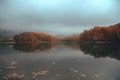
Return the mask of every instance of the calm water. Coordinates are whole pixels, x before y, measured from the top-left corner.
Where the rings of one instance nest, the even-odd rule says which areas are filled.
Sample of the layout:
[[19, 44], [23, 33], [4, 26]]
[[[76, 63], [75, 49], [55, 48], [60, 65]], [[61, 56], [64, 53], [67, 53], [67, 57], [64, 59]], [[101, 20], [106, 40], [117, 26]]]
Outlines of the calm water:
[[119, 45], [106, 44], [84, 45], [67, 44], [51, 45], [43, 44], [39, 47], [37, 47], [29, 45], [0, 45], [0, 80], [120, 80], [120, 49]]

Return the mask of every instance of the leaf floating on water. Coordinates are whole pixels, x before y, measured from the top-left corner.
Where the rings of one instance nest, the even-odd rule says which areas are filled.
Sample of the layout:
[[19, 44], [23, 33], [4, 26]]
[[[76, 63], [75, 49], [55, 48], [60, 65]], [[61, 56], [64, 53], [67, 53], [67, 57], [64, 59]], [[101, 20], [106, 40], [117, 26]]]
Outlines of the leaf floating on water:
[[35, 78], [40, 75], [44, 75], [50, 72], [46, 70], [42, 70], [44, 71], [32, 72], [32, 78]]
[[13, 63], [12, 61], [10, 65], [13, 66], [18, 63], [17, 61], [13, 61]]
[[103, 73], [97, 73], [99, 74], [95, 73], [94, 76], [95, 77], [97, 78], [103, 75]]
[[4, 77], [3, 75], [3, 80], [16, 79], [17, 80], [18, 79], [22, 79], [24, 76], [24, 74], [11, 73], [8, 74], [7, 73]]
[[11, 69], [16, 69], [16, 66], [9, 66], [6, 68]]
[[86, 77], [86, 74], [82, 73], [80, 73], [81, 78], [82, 77]]
[[79, 71], [75, 69], [71, 68], [68, 69], [76, 73], [80, 72]]
[[16, 69], [18, 67], [14, 66], [19, 62], [16, 61], [14, 61], [10, 63], [7, 68], [10, 69]]
[[96, 78], [101, 77], [99, 75], [95, 73], [94, 75]]

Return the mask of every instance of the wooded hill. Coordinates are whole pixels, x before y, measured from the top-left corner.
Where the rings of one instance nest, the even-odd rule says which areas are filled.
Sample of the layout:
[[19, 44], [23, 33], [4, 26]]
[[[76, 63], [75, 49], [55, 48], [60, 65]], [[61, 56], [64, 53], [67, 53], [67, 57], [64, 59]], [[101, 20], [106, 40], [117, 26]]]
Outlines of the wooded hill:
[[37, 32], [27, 32], [19, 34], [18, 34], [14, 36], [14, 41], [15, 39], [16, 43], [29, 43], [36, 46], [41, 43], [49, 43], [57, 41], [57, 37], [55, 37], [51, 35], [43, 33]]
[[89, 30], [85, 30], [84, 32], [80, 34], [80, 39], [79, 37], [80, 42], [95, 42], [99, 41], [110, 42], [120, 42], [120, 23], [117, 23], [119, 24], [108, 26], [109, 27], [104, 27], [96, 26], [93, 28]]

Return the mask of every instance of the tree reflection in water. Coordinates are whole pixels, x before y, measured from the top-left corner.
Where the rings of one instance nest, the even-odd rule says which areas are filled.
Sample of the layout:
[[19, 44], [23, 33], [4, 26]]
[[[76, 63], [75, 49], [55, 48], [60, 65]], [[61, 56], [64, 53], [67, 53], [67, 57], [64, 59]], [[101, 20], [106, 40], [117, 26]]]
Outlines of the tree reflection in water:
[[[59, 46], [54, 50], [50, 52], [48, 51], [45, 52], [50, 54], [27, 54], [23, 56], [23, 55], [15, 54], [20, 52], [18, 51], [15, 50], [25, 51], [25, 52], [22, 53], [37, 51], [42, 51], [50, 49], [56, 46], [58, 44], [54, 43], [44, 43], [42, 44], [37, 45], [27, 44], [15, 44], [14, 47], [17, 50], [10, 49], [12, 48], [6, 48], [5, 50], [10, 52], [14, 54], [11, 54], [3, 55], [4, 60], [5, 61], [1, 60], [2, 67], [0, 64], [0, 71], [1, 75], [0, 76], [0, 80], [45, 80], [49, 79], [54, 80], [110, 80], [117, 74], [117, 77], [119, 77], [119, 70], [119, 64], [118, 64], [111, 62], [109, 65], [100, 61], [99, 59], [97, 60], [92, 58], [92, 61], [91, 59], [87, 59], [87, 57], [83, 58], [83, 56], [81, 59], [81, 54], [79, 57], [79, 50], [81, 50], [85, 53], [84, 54], [90, 55], [98, 58], [103, 57], [110, 57], [115, 59], [120, 60], [120, 45], [118, 44], [85, 44], [65, 43], [62, 45], [66, 46], [64, 47]], [[60, 57], [60, 58], [53, 55], [55, 55], [60, 56], [57, 54], [60, 54], [64, 56], [63, 54], [67, 55], [68, 57], [70, 54], [70, 58]], [[118, 73], [113, 73], [115, 72], [111, 69], [117, 70], [118, 72]], [[71, 56], [71, 54], [76, 55], [75, 57], [73, 56]], [[112, 74], [107, 71], [111, 70]], [[75, 54], [71, 51], [76, 51]], [[64, 48], [66, 47], [70, 47], [65, 49]], [[74, 49], [78, 49], [78, 50], [72, 50]], [[68, 49], [70, 48], [74, 48], [72, 49]], [[118, 66], [116, 69], [116, 65]], [[2, 49], [5, 47], [1, 48]], [[61, 53], [56, 53], [59, 52]], [[52, 58], [47, 58], [50, 57]], [[89, 68], [88, 66], [89, 64]]]
[[68, 47], [74, 49], [79, 49], [79, 45], [76, 43], [63, 43], [64, 48], [65, 47]]
[[33, 45], [29, 43], [21, 43], [23, 44], [19, 43], [21, 44], [18, 43], [14, 45], [14, 48], [17, 50], [26, 52], [30, 52], [39, 51], [43, 51], [51, 49], [55, 47], [56, 46], [58, 45], [55, 43], [42, 43], [35, 45]]
[[83, 51], [85, 53], [83, 54], [88, 54], [95, 57], [95, 58], [108, 57], [113, 58], [119, 60], [120, 60], [120, 44], [119, 43], [113, 44], [105, 44], [99, 43], [101, 44], [95, 44], [86, 43], [82, 44], [78, 44], [80, 45], [76, 44], [63, 44], [66, 46], [71, 48], [75, 48], [74, 49], [79, 46], [79, 49]]

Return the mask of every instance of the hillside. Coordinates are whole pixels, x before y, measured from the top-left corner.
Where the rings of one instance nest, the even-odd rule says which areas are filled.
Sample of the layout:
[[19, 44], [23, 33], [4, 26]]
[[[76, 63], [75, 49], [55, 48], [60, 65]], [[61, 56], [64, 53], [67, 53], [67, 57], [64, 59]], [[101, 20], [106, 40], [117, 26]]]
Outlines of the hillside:
[[118, 23], [118, 24], [105, 27], [97, 26], [96, 26], [93, 28], [89, 30], [85, 30], [82, 34], [81, 32], [80, 38], [80, 42], [92, 42], [97, 41], [112, 42], [120, 42], [120, 23]]
[[26, 32], [24, 33], [18, 34], [14, 36], [14, 41], [15, 39], [16, 43], [20, 44], [18, 43], [27, 43], [32, 45], [37, 46], [41, 43], [49, 43], [54, 42], [58, 39], [57, 38], [51, 35], [43, 33], [37, 32]]

